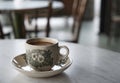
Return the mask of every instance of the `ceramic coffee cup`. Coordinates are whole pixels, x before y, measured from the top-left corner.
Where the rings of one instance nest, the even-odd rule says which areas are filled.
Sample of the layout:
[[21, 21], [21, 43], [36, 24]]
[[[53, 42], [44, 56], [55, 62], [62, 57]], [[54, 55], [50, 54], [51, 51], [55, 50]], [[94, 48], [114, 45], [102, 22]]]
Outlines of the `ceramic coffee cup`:
[[[60, 46], [57, 44], [59, 44], [58, 40], [51, 38], [32, 38], [34, 39], [29, 39], [27, 40], [25, 45], [26, 51], [26, 60], [29, 65], [34, 69], [38, 71], [48, 71], [55, 65], [61, 63], [61, 62], [66, 60], [68, 57], [69, 51], [68, 47], [63, 45], [64, 46]], [[63, 49], [65, 49], [66, 52], [62, 54], [61, 52], [60, 54], [60, 50]]]

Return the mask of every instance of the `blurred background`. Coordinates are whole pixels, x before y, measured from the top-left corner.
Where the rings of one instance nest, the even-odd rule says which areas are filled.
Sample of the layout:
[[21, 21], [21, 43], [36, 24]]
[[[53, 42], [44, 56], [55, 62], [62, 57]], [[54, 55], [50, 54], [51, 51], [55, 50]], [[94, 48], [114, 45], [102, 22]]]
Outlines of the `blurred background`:
[[[84, 1], [80, 0], [79, 0], [79, 4], [81, 2], [83, 5], [80, 6], [81, 7], [79, 10], [79, 6], [78, 6], [77, 11], [78, 9], [77, 13], [74, 12], [76, 12], [75, 6], [74, 4], [75, 0], [52, 0], [52, 3], [51, 0], [13, 0], [14, 1], [12, 2], [22, 3], [16, 5], [21, 6], [23, 5], [20, 5], [26, 3], [23, 1], [49, 1], [51, 2], [48, 7], [39, 10], [32, 11], [31, 9], [29, 12], [22, 14], [24, 21], [25, 32], [24, 30], [22, 34], [25, 34], [25, 37], [15, 37], [15, 28], [13, 29], [14, 25], [15, 26], [13, 22], [17, 22], [12, 20], [11, 17], [11, 10], [7, 12], [4, 12], [2, 9], [2, 2], [8, 2], [13, 1], [11, 0], [0, 0], [0, 11], [1, 9], [0, 20], [1, 26], [4, 36], [5, 37], [0, 39], [18, 39], [18, 38], [22, 39], [38, 37], [51, 37], [56, 38], [61, 41], [64, 41], [65, 38], [69, 38], [68, 39], [72, 38], [71, 36], [67, 36], [68, 31], [69, 31], [75, 34], [77, 36], [73, 39], [77, 39], [76, 40], [71, 42], [77, 43], [83, 45], [90, 46], [94, 46], [102, 48], [107, 49], [118, 52], [120, 52], [120, 6], [120, 0], [87, 0], [86, 4], [86, 6]], [[75, 27], [75, 24], [77, 27], [77, 25], [76, 23], [79, 22], [78, 26], [79, 28], [75, 30], [74, 31], [73, 26]], [[12, 12], [12, 18], [13, 18], [15, 14], [14, 13], [16, 12]], [[19, 18], [16, 20], [20, 23], [21, 18]], [[32, 3], [28, 5], [33, 5]], [[78, 22], [75, 21], [73, 20], [77, 20], [77, 21]], [[74, 16], [75, 18], [71, 17]], [[58, 2], [60, 3], [55, 3]], [[74, 5], [74, 10], [73, 8]], [[82, 10], [81, 12], [80, 9]], [[22, 12], [24, 11], [19, 11]], [[47, 35], [45, 34], [48, 33]]]

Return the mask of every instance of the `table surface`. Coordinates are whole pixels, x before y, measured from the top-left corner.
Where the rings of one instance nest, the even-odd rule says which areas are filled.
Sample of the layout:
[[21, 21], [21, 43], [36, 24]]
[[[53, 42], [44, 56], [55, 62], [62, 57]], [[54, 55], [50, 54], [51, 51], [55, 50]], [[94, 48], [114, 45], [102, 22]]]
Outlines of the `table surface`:
[[60, 42], [60, 45], [66, 45], [69, 47], [70, 51], [69, 57], [73, 60], [73, 62], [71, 66], [66, 70], [62, 73], [56, 76], [51, 77], [47, 78], [34, 78], [28, 77], [20, 73], [14, 69], [12, 64], [11, 63], [11, 59], [12, 61], [13, 57], [25, 52], [25, 50], [24, 45], [26, 40], [0, 40], [0, 83], [120, 83], [120, 53], [115, 52], [99, 48], [95, 47], [84, 46], [77, 44], [70, 43], [64, 42]]
[[[18, 0], [20, 1], [17, 0], [15, 1], [0, 1], [0, 11], [9, 11], [22, 10], [32, 9], [43, 8], [48, 7], [48, 5], [49, 1], [26, 1]], [[64, 7], [63, 3], [62, 3], [58, 1], [53, 1], [53, 3], [52, 7], [55, 8], [63, 8]]]

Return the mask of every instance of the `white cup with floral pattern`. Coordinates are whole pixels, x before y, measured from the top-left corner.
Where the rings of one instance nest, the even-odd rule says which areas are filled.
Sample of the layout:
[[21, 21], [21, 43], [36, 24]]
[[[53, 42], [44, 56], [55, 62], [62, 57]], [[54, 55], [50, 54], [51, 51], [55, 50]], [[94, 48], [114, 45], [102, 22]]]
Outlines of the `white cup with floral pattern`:
[[[67, 46], [63, 45], [64, 46], [59, 46], [59, 43], [57, 39], [51, 38], [31, 38], [33, 39], [28, 39], [25, 44], [26, 54], [26, 60], [29, 65], [35, 70], [40, 71], [47, 71], [51, 70], [51, 69], [54, 65], [58, 65], [63, 62], [68, 58], [69, 50]], [[65, 49], [66, 52], [62, 54], [60, 51], [61, 49]]]

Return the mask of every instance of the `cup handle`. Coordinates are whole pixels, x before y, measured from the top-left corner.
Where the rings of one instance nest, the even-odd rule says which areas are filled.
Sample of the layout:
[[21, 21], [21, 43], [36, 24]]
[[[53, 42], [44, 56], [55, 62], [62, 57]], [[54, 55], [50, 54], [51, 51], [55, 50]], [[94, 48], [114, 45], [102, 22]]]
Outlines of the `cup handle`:
[[69, 48], [66, 46], [59, 46], [60, 50], [59, 48], [59, 52], [61, 49], [65, 49], [66, 51], [66, 53], [64, 54], [60, 53], [60, 58], [59, 63], [65, 63], [68, 58], [69, 52]]

